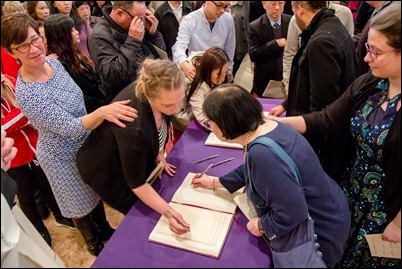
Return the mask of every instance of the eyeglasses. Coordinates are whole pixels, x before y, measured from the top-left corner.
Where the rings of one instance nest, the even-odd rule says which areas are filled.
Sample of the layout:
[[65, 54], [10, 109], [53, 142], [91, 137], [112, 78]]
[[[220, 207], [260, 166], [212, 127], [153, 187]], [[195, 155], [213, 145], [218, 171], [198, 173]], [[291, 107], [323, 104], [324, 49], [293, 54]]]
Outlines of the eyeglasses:
[[226, 11], [230, 9], [231, 5], [230, 4], [226, 5], [219, 5], [214, 2], [216, 1], [212, 1], [218, 10], [222, 10]]
[[134, 16], [129, 12], [125, 9], [121, 8], [120, 9], [122, 10], [126, 13], [132, 18], [130, 19], [134, 19]]
[[205, 122], [203, 124], [206, 128], [211, 129], [210, 120], [205, 120], [207, 121], [203, 121]]
[[16, 50], [20, 52], [21, 53], [27, 53], [30, 51], [31, 47], [32, 44], [34, 47], [38, 47], [43, 44], [43, 38], [42, 36], [38, 36], [31, 39], [32, 40], [28, 43], [25, 43], [21, 45], [14, 48], [9, 47], [13, 50]]
[[379, 55], [391, 52], [392, 52], [396, 51], [394, 50], [383, 52], [378, 52], [372, 49], [370, 45], [367, 43], [365, 43], [366, 50], [368, 54], [370, 54], [374, 61], [375, 60], [377, 59]]
[[275, 7], [277, 6], [282, 7], [285, 3], [285, 1], [267, 1], [268, 5], [271, 7]]

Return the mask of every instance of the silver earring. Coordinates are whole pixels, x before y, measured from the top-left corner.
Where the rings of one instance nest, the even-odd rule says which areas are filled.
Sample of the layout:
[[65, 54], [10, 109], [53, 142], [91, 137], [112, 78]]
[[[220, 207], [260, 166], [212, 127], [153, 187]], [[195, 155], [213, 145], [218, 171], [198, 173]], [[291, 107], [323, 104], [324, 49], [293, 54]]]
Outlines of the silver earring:
[[21, 61], [17, 58], [16, 59], [16, 63], [19, 65], [21, 65]]

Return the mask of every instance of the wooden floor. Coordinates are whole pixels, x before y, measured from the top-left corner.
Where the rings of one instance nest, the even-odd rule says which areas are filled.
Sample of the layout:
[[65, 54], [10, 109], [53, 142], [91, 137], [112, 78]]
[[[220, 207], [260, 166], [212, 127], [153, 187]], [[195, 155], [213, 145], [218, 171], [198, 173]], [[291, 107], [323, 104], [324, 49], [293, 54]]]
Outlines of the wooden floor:
[[[92, 256], [86, 249], [86, 245], [83, 239], [78, 230], [74, 230], [67, 228], [63, 227], [59, 227], [54, 224], [54, 219], [52, 213], [48, 218], [44, 220], [44, 222], [49, 231], [52, 238], [52, 248], [59, 257], [65, 262], [65, 266], [69, 268], [90, 268], [96, 257]], [[120, 223], [123, 219], [124, 215], [105, 204], [106, 215], [108, 220], [110, 224], [113, 228], [117, 228]]]

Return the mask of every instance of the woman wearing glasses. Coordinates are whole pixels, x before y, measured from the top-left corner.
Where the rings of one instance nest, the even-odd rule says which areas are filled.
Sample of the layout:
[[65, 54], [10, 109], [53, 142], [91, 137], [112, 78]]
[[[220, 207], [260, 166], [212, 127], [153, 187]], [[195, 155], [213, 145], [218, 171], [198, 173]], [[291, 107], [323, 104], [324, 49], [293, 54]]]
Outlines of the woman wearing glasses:
[[[22, 65], [18, 76], [16, 88], [16, 99], [22, 111], [38, 132], [39, 136], [37, 146], [37, 158], [49, 181], [57, 202], [64, 217], [73, 218], [74, 223], [86, 241], [88, 251], [93, 255], [98, 255], [103, 247], [102, 241], [110, 238], [112, 231], [106, 220], [102, 203], [99, 198], [88, 185], [83, 182], [76, 167], [76, 154], [79, 147], [91, 130], [95, 128], [105, 120], [113, 122], [122, 127], [126, 127], [121, 121], [133, 121], [137, 111], [127, 105], [129, 101], [116, 102], [98, 109], [91, 113], [87, 114], [81, 89], [77, 86], [58, 60], [45, 57], [45, 51], [37, 23], [27, 14], [14, 14], [1, 17], [1, 31], [2, 37], [1, 44], [12, 56], [20, 61]], [[100, 229], [98, 234], [96, 227]]]
[[339, 178], [341, 185], [348, 199], [352, 215], [352, 224], [343, 259], [339, 263], [340, 267], [401, 267], [401, 260], [388, 258], [371, 256], [365, 234], [381, 234], [384, 241], [396, 243], [401, 241], [401, 169], [399, 164], [401, 159], [401, 29], [400, 4], [386, 8], [379, 14], [373, 18], [368, 35], [366, 60], [372, 71], [356, 79], [339, 99], [322, 111], [298, 117], [279, 118], [277, 120], [288, 124], [307, 136], [316, 136], [326, 140], [323, 142], [331, 148], [332, 141], [341, 140], [343, 147], [334, 149], [332, 155], [333, 160], [341, 160], [337, 169], [344, 175]]

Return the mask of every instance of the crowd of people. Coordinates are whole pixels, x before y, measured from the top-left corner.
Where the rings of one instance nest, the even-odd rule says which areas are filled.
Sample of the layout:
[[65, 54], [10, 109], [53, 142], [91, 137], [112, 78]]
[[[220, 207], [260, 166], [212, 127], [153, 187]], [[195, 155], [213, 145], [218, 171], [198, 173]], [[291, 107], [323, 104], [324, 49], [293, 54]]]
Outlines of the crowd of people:
[[[35, 199], [38, 191], [53, 213], [58, 224], [79, 230], [90, 253], [97, 256], [114, 231], [106, 219], [103, 201], [125, 215], [139, 199], [168, 219], [172, 231], [178, 234], [187, 233], [190, 228], [179, 212], [170, 207], [145, 180], [158, 163], [162, 163], [164, 172], [173, 177], [177, 168], [166, 161], [167, 148], [173, 145], [191, 120], [195, 120], [207, 131], [214, 132], [221, 140], [244, 145], [245, 163], [230, 173], [216, 177], [197, 175], [193, 180], [194, 187], [214, 188], [222, 187], [234, 192], [243, 186], [258, 212], [258, 217], [250, 220], [247, 227], [253, 236], [268, 236], [272, 250], [311, 214], [324, 263], [330, 267], [401, 267], [401, 259], [371, 256], [365, 234], [381, 233], [384, 241], [401, 242], [400, 170], [401, 148], [400, 128], [401, 84], [401, 4], [393, 1], [349, 1], [339, 4], [329, 1], [28, 1], [4, 1], [2, 8], [1, 29], [2, 63], [2, 167], [18, 184], [17, 196], [22, 210], [50, 246], [51, 238], [39, 214]], [[269, 117], [264, 117], [259, 100], [271, 79], [285, 84], [287, 97], [282, 104], [272, 109]], [[266, 147], [255, 142], [261, 137], [271, 138], [293, 159], [299, 171], [303, 188], [295, 184], [292, 172]], [[252, 63], [254, 77], [250, 90], [232, 83], [240, 63], [248, 52]], [[9, 144], [3, 135], [14, 139], [18, 154], [13, 150], [3, 156], [3, 147]]]

